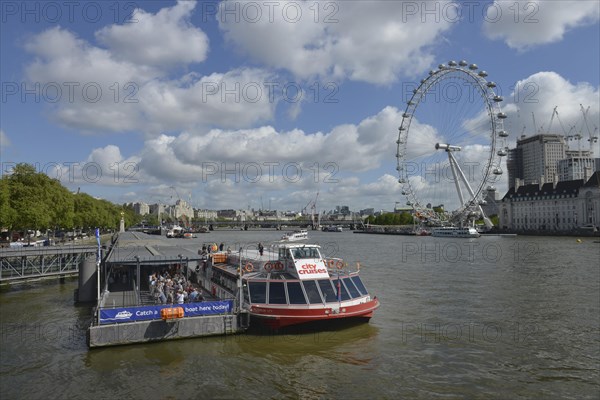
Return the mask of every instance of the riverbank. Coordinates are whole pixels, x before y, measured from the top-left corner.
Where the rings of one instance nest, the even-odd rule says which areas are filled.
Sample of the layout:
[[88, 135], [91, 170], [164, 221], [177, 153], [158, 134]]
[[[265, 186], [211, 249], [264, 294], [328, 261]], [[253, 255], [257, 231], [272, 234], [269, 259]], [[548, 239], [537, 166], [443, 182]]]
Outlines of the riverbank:
[[[600, 237], [600, 232], [594, 232], [586, 230], [562, 231], [539, 231], [507, 230], [494, 230], [487, 232], [483, 232], [481, 236], [542, 236], [559, 237], [563, 236], [570, 237]], [[367, 234], [388, 235], [417, 236], [414, 232], [394, 231], [375, 231], [357, 230], [353, 233]]]

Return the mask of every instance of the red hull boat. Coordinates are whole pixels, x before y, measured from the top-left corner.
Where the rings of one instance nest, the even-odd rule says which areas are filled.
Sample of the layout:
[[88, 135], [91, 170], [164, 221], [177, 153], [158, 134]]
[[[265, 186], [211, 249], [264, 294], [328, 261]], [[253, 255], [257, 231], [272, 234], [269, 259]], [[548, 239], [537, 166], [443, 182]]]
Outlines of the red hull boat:
[[368, 322], [379, 305], [379, 300], [368, 292], [359, 275], [359, 265], [355, 271], [350, 271], [347, 263], [339, 258], [326, 258], [321, 255], [320, 246], [313, 244], [276, 244], [262, 254], [255, 250], [241, 250], [237, 253], [218, 252], [210, 255], [205, 266], [198, 274], [202, 284], [217, 298], [231, 298], [241, 305], [241, 310], [250, 314], [252, 327], [256, 324], [275, 330], [309, 324], [330, 325], [348, 322]]

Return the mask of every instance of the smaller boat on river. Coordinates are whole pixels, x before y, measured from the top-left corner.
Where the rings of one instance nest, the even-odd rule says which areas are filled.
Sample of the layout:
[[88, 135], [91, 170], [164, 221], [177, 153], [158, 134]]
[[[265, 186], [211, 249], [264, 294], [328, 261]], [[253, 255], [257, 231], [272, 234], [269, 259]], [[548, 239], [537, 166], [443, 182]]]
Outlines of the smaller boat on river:
[[481, 234], [473, 227], [459, 227], [448, 226], [444, 227], [437, 227], [432, 229], [432, 236], [437, 237], [467, 238], [478, 238]]
[[307, 240], [308, 238], [308, 231], [305, 229], [301, 229], [301, 230], [290, 232], [282, 236], [281, 241], [284, 242], [292, 242], [296, 241]]

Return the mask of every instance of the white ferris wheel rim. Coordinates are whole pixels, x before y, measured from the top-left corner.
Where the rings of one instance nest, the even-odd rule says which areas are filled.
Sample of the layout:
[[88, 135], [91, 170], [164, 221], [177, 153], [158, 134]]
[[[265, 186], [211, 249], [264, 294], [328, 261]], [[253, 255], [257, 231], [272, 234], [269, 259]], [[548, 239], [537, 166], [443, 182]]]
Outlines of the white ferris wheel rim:
[[[411, 183], [411, 177], [407, 175], [406, 160], [408, 141], [413, 120], [421, 103], [432, 87], [445, 80], [456, 78], [462, 79], [472, 85], [480, 96], [482, 108], [486, 110], [486, 120], [489, 124], [489, 152], [485, 166], [482, 170], [481, 179], [476, 184], [472, 194], [451, 213], [457, 218], [463, 218], [467, 212], [479, 207], [483, 202], [485, 186], [492, 187], [498, 176], [502, 174], [501, 157], [507, 155], [507, 148], [505, 144], [506, 132], [503, 128], [503, 119], [507, 117], [500, 109], [499, 104], [503, 99], [494, 92], [495, 83], [487, 80], [487, 74], [484, 70], [477, 72], [478, 68], [475, 64], [468, 65], [464, 60], [458, 63], [451, 61], [447, 65], [441, 64], [437, 70], [432, 70], [427, 78], [421, 80], [420, 84], [413, 92], [404, 112], [398, 135], [396, 156], [397, 160], [398, 181], [402, 186], [402, 192], [407, 198], [407, 204], [412, 206], [417, 216], [421, 213], [434, 219], [440, 216], [425, 206], [426, 200], [421, 197], [415, 187]], [[442, 148], [448, 151], [461, 149], [451, 143], [437, 143], [436, 149]]]

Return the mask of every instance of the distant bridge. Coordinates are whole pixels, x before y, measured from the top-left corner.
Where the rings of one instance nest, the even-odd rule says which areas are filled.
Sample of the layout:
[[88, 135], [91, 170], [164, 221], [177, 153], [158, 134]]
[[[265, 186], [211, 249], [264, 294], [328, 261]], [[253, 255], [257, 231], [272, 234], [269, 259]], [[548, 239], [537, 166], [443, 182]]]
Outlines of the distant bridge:
[[[289, 227], [296, 228], [303, 228], [316, 230], [319, 229], [312, 221], [306, 220], [257, 220], [235, 221], [225, 221], [209, 220], [204, 223], [192, 223], [192, 229], [198, 229], [206, 225], [211, 231], [220, 227], [239, 228], [245, 230], [251, 228], [271, 228], [284, 230]], [[363, 227], [363, 222], [360, 220], [331, 220], [333, 221], [321, 220], [321, 226], [339, 226], [351, 229], [358, 229]], [[157, 231], [161, 228], [157, 226], [149, 226], [145, 227], [131, 227], [127, 229], [130, 231], [138, 231], [148, 233], [152, 233]]]

